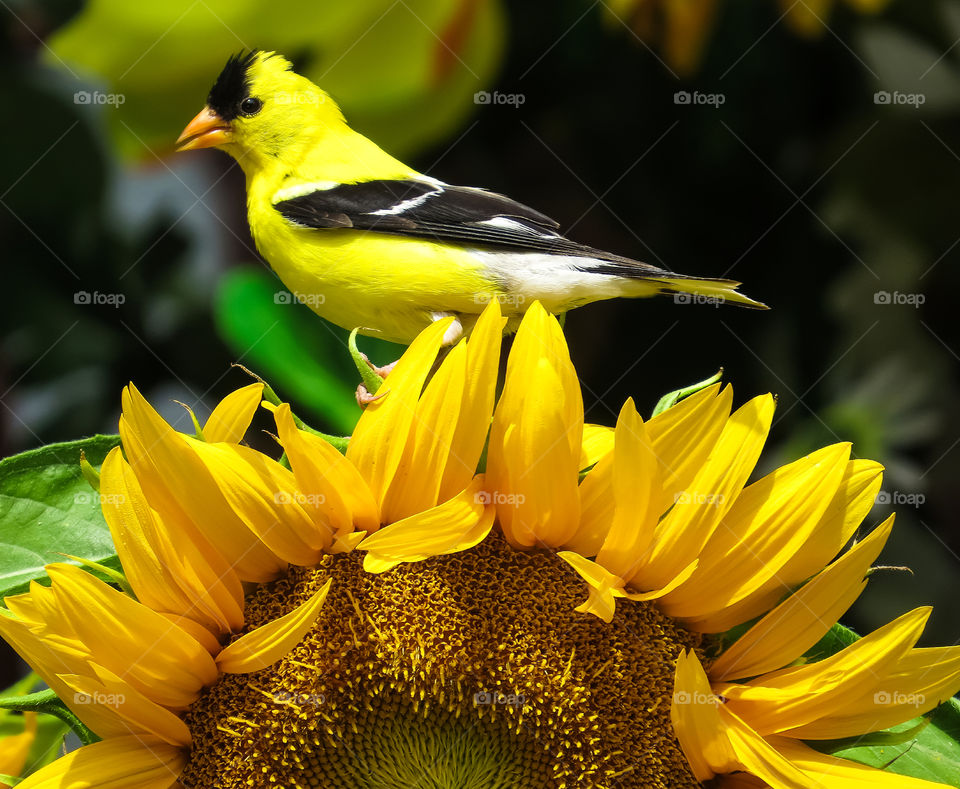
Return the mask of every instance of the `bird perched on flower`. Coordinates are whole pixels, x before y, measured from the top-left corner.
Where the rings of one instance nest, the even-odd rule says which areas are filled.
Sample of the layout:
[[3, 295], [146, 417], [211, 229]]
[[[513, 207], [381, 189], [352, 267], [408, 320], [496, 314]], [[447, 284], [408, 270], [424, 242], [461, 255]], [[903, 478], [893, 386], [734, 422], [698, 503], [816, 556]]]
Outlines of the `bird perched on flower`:
[[385, 339], [408, 344], [431, 321], [454, 317], [444, 341], [448, 345], [470, 330], [487, 302], [498, 300], [508, 318], [508, 331], [516, 327], [526, 306], [538, 300], [555, 315], [603, 298], [651, 296], [660, 293], [690, 294], [689, 300], [728, 301], [752, 307], [764, 306], [737, 291], [738, 282], [678, 274], [569, 240], [559, 233], [556, 221], [505, 196], [478, 188], [453, 186], [413, 170], [349, 127], [338, 107], [324, 91], [293, 71], [290, 63], [276, 53], [256, 51], [231, 57], [210, 91], [205, 108], [187, 125], [178, 141], [178, 151], [217, 146], [235, 158], [246, 174], [249, 224], [257, 247], [296, 297], [331, 322]]

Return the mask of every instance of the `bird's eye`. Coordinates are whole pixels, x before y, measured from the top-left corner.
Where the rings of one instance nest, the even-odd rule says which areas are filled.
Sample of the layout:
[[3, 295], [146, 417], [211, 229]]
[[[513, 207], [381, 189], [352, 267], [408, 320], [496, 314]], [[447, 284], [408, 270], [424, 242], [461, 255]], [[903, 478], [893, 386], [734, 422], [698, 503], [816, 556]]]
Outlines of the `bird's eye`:
[[261, 99], [254, 97], [248, 97], [243, 100], [240, 105], [240, 112], [246, 116], [251, 116], [259, 112], [263, 105], [263, 103]]

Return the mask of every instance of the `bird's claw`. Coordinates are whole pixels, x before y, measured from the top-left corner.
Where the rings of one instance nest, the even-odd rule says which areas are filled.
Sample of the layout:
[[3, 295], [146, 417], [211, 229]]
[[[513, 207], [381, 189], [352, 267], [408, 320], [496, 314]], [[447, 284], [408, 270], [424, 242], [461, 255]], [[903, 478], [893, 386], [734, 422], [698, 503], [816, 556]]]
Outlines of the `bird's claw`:
[[380, 400], [388, 394], [388, 390], [375, 394], [370, 393], [364, 384], [360, 383], [358, 386], [355, 395], [358, 406], [363, 409], [371, 403]]

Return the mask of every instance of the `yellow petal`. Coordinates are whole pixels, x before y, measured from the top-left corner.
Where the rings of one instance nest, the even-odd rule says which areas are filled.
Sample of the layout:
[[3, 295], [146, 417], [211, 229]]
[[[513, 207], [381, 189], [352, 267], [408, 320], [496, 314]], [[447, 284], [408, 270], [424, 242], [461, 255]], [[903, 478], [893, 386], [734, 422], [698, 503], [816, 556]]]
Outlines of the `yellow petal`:
[[700, 554], [703, 548], [741, 491], [758, 459], [771, 424], [775, 403], [773, 396], [765, 395], [753, 399], [732, 414], [724, 426], [713, 452], [697, 473], [689, 488], [678, 497], [672, 509], [660, 522], [653, 551], [647, 567], [635, 576], [638, 584], [647, 587], [663, 586]]
[[299, 492], [293, 473], [271, 458], [249, 447], [227, 444], [210, 444], [188, 439], [190, 445], [211, 475], [224, 500], [235, 516], [277, 556], [286, 562], [303, 566], [316, 564], [323, 550], [333, 542], [333, 533], [328, 525], [312, 518], [305, 508], [312, 503]]
[[116, 737], [77, 749], [46, 766], [17, 785], [19, 789], [170, 789], [177, 781], [187, 761], [187, 751], [170, 745], [156, 737], [133, 735]]
[[882, 483], [883, 466], [873, 461], [857, 459], [849, 462], [837, 491], [827, 508], [820, 522], [808, 541], [782, 569], [779, 577], [793, 583], [809, 577], [835, 558], [853, 536], [874, 505]]
[[817, 786], [829, 787], [829, 789], [943, 789], [943, 784], [897, 774], [859, 764], [852, 761], [821, 753], [801, 742], [784, 737], [772, 736], [766, 738], [776, 750], [816, 782]]
[[133, 472], [118, 447], [107, 455], [101, 470], [101, 506], [126, 575], [140, 602], [155, 610], [189, 617], [216, 632], [225, 633], [243, 628], [243, 589], [235, 573], [205, 541], [198, 545], [197, 535], [181, 529], [170, 529], [149, 506]]
[[675, 673], [674, 690], [671, 706], [671, 721], [679, 743], [696, 778], [700, 781], [707, 781], [715, 775], [734, 771], [739, 765], [733, 748], [725, 733], [719, 710], [722, 701], [714, 694], [701, 664], [694, 651], [684, 651], [678, 656]]
[[251, 673], [271, 666], [291, 651], [314, 625], [332, 584], [332, 578], [307, 601], [289, 613], [247, 633], [222, 650], [217, 658], [218, 668], [225, 673]]
[[108, 730], [99, 729], [96, 734], [106, 737], [138, 732], [156, 736], [171, 745], [188, 748], [193, 740], [186, 724], [172, 712], [150, 700], [115, 674], [93, 662], [89, 666], [94, 676], [64, 675], [59, 676], [73, 692], [71, 709], [83, 704], [95, 704], [108, 709], [116, 716], [115, 725]]
[[[199, 624], [194, 620], [183, 616], [166, 612], [159, 612], [162, 616], [173, 624], [186, 632], [194, 638], [212, 655], [218, 654], [222, 647], [219, 638], [212, 633], [207, 627]], [[242, 625], [236, 629], [242, 629]]]
[[557, 555], [571, 566], [588, 585], [588, 599], [574, 610], [579, 612], [593, 614], [607, 623], [611, 622], [615, 611], [615, 598], [625, 598], [634, 601], [649, 601], [661, 597], [686, 580], [696, 568], [696, 560], [666, 586], [660, 589], [642, 592], [630, 592], [625, 589], [624, 581], [599, 564], [571, 551], [560, 551]]
[[190, 523], [204, 536], [220, 555], [230, 562], [241, 580], [259, 582], [272, 580], [285, 570], [287, 563], [277, 558], [263, 542], [247, 528], [225, 501], [209, 471], [183, 435], [173, 430], [131, 384], [123, 393], [123, 414], [120, 421], [120, 432], [124, 450], [150, 506], [165, 520]]
[[346, 535], [355, 528], [364, 531], [375, 531], [380, 525], [378, 506], [368, 486], [352, 463], [325, 440], [295, 427], [289, 404], [282, 404], [273, 409], [280, 441], [288, 457], [299, 488], [309, 502], [314, 504], [317, 515], [338, 536]]
[[[73, 708], [71, 690], [60, 677], [60, 673], [88, 672], [87, 654], [77, 654], [77, 650], [64, 650], [48, 640], [40, 638], [30, 627], [6, 614], [0, 614], [0, 635], [36, 672], [61, 699]], [[77, 704], [73, 710], [83, 723], [94, 732], [109, 732], [118, 720], [113, 712], [99, 705], [87, 704]]]
[[478, 475], [468, 488], [459, 495], [436, 507], [385, 527], [365, 539], [358, 548], [368, 552], [364, 558], [364, 571], [371, 573], [381, 573], [403, 562], [416, 562], [435, 556], [465, 551], [483, 541], [492, 527], [496, 508], [488, 506], [489, 498], [483, 489], [484, 480], [482, 475]]
[[458, 425], [466, 380], [467, 351], [466, 340], [461, 340], [448, 354], [428, 384], [416, 407], [416, 411], [401, 461], [384, 498], [380, 517], [384, 523], [396, 522], [436, 506], [444, 472], [452, 450], [454, 438]]
[[865, 539], [828, 567], [774, 609], [745, 633], [710, 665], [709, 676], [714, 681], [757, 676], [786, 666], [816, 644], [856, 599], [866, 585], [866, 571], [879, 555], [892, 529], [892, 516]]
[[682, 652], [677, 661], [674, 692], [671, 708], [671, 718], [678, 740], [695, 776], [703, 782], [719, 774], [746, 771], [779, 789], [820, 789], [821, 785], [806, 776], [773, 748], [741, 719], [730, 712], [713, 691], [696, 654], [692, 651]]
[[886, 675], [876, 676], [873, 684], [858, 695], [847, 698], [842, 708], [809, 724], [785, 731], [785, 735], [806, 739], [831, 739], [848, 737], [888, 728], [926, 713], [955, 694], [960, 687], [960, 647], [912, 649]]
[[31, 749], [36, 739], [37, 725], [37, 713], [27, 712], [23, 714], [24, 730], [20, 733], [7, 736], [0, 739], [0, 774], [11, 776], [19, 776], [24, 770]]
[[416, 338], [384, 381], [378, 393], [381, 397], [368, 405], [364, 411], [349, 443], [346, 455], [367, 482], [377, 502], [381, 503], [400, 464], [424, 383], [442, 343], [443, 335], [453, 318], [447, 318], [433, 323]]
[[661, 601], [663, 611], [674, 618], [695, 620], [727, 608], [754, 593], [778, 573], [815, 529], [840, 482], [849, 458], [850, 445], [845, 443], [827, 447], [776, 470], [746, 488], [737, 498], [700, 554], [700, 565], [688, 583]]
[[525, 314], [518, 331], [508, 361], [505, 385], [495, 413], [490, 435], [487, 469], [489, 488], [497, 506], [497, 515], [506, 538], [516, 546], [544, 545], [553, 547], [565, 544], [577, 530], [580, 512], [578, 484], [583, 427], [583, 408], [579, 385], [562, 332], [556, 319], [536, 301]]
[[594, 466], [598, 461], [613, 449], [614, 443], [614, 429], [606, 426], [593, 424], [584, 424], [583, 440], [579, 465], [581, 470]]
[[803, 772], [771, 746], [748, 725], [726, 707], [721, 707], [719, 711], [724, 724], [726, 734], [735, 752], [740, 768], [756, 776], [771, 786], [780, 789], [822, 789], [823, 784]]
[[848, 463], [839, 487], [816, 528], [776, 575], [750, 596], [711, 616], [709, 622], [695, 625], [706, 632], [724, 632], [739, 623], [747, 621], [768, 611], [801, 583], [817, 573], [835, 557], [849, 541], [873, 506], [882, 481], [882, 466], [872, 461], [854, 460]]
[[440, 488], [438, 501], [446, 501], [467, 487], [475, 473], [488, 435], [494, 404], [503, 328], [507, 320], [501, 316], [500, 303], [494, 298], [480, 316], [467, 341], [466, 380], [460, 414]]
[[728, 699], [728, 708], [762, 734], [777, 733], [796, 728], [828, 716], [842, 713], [849, 701], [862, 695], [874, 686], [878, 677], [886, 676], [916, 642], [930, 613], [931, 608], [918, 608], [868, 635], [828, 658], [809, 665], [788, 668], [766, 674], [747, 684], [721, 684], [716, 686], [717, 692]]
[[45, 568], [53, 583], [51, 590], [55, 596], [57, 609], [53, 617], [45, 622], [44, 638], [50, 639], [51, 634], [75, 631], [92, 660], [118, 674], [150, 699], [167, 707], [184, 708], [195, 700], [204, 686], [212, 684], [217, 679], [217, 670], [208, 652], [193, 638], [150, 609], [72, 565], [54, 564]]
[[710, 455], [730, 414], [733, 396], [732, 386], [720, 388], [720, 384], [715, 384], [692, 395], [654, 417], [646, 425], [647, 433], [660, 461], [664, 492], [671, 503], [689, 486]]
[[209, 442], [218, 442], [239, 443], [243, 438], [262, 399], [263, 384], [258, 382], [230, 393], [216, 406], [202, 429], [203, 439]]
[[637, 568], [646, 562], [656, 526], [662, 513], [667, 509], [658, 457], [646, 431], [643, 421], [635, 409], [632, 399], [628, 399], [621, 410], [616, 429], [612, 478], [612, 493], [615, 504], [611, 525], [596, 559], [597, 563], [629, 583]]
[[[697, 393], [658, 415], [645, 424], [646, 433], [658, 461], [664, 500], [669, 503], [674, 502], [689, 484], [712, 450], [730, 411], [732, 388], [728, 386], [720, 392], [718, 384]], [[581, 517], [576, 532], [563, 546], [584, 556], [596, 556], [613, 521], [614, 499], [612, 492], [613, 455], [614, 429], [586, 425], [594, 435], [593, 442], [600, 445], [590, 457], [598, 456], [596, 464], [580, 483]]]
[[[612, 452], [607, 452], [586, 475], [579, 486], [581, 517], [575, 532], [563, 547], [584, 556], [596, 556], [600, 550], [604, 540], [612, 524], [615, 505], [612, 489], [614, 464], [614, 456]], [[611, 430], [611, 441], [615, 432]]]

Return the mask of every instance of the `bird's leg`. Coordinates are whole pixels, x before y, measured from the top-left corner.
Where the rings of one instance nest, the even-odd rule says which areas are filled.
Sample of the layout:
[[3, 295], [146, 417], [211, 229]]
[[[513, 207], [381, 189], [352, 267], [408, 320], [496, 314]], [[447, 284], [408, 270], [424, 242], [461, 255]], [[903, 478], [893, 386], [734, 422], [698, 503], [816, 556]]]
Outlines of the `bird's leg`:
[[[453, 316], [454, 320], [444, 333], [440, 352], [429, 374], [428, 379], [434, 374], [450, 349], [463, 335], [464, 331], [463, 326], [458, 316], [442, 312], [433, 312], [430, 317], [434, 321]], [[380, 393], [372, 392], [364, 382], [358, 385], [355, 395], [358, 405], [362, 408], [386, 395], [387, 392]], [[377, 377], [384, 379], [394, 369], [399, 360], [380, 367], [373, 364], [365, 354], [356, 349], [356, 357], [362, 360]], [[351, 352], [355, 351], [355, 335], [351, 335], [352, 344]]]

